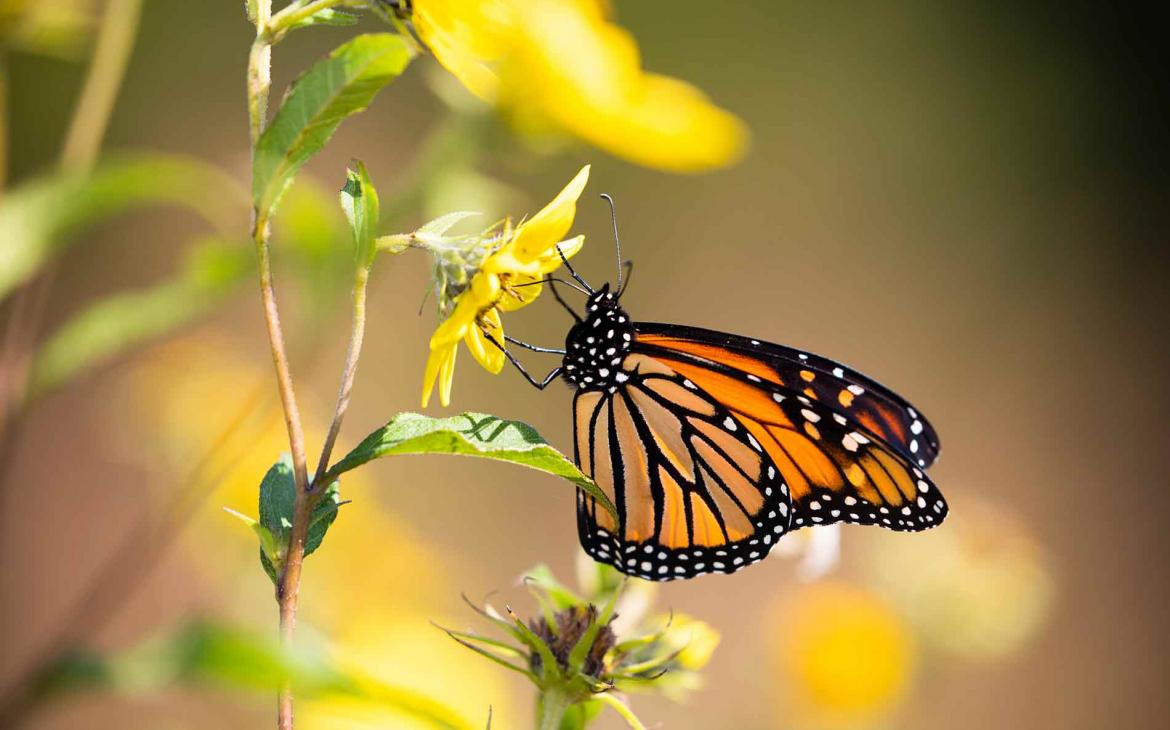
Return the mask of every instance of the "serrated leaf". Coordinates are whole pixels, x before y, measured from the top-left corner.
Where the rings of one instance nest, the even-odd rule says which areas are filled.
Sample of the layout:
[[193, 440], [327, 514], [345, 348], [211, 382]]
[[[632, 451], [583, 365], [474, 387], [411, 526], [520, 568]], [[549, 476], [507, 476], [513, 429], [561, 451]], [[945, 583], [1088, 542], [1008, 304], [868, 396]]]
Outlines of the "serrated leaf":
[[377, 252], [375, 241], [379, 217], [379, 201], [377, 192], [370, 180], [367, 170], [363, 163], [355, 160], [353, 168], [348, 170], [346, 183], [339, 195], [340, 202], [352, 232], [356, 259], [363, 266], [367, 268], [372, 264]]
[[402, 72], [414, 55], [412, 47], [398, 35], [382, 33], [361, 35], [341, 45], [326, 58], [316, 63], [294, 84], [271, 122], [258, 141], [253, 164], [253, 198], [255, 206], [267, 218], [299, 169], [324, 146], [344, 119], [365, 109], [379, 91]]
[[7, 193], [0, 201], [0, 298], [36, 272], [44, 262], [64, 248], [80, 229], [135, 207], [160, 204], [176, 205], [190, 209], [204, 218], [220, 232], [230, 231], [246, 197], [232, 177], [217, 168], [191, 158], [154, 154], [115, 158], [105, 161], [88, 176], [72, 173], [55, 173], [36, 178]]
[[329, 478], [335, 478], [376, 458], [406, 454], [459, 454], [515, 463], [560, 477], [585, 491], [616, 517], [616, 510], [603, 491], [568, 459], [544, 440], [531, 425], [480, 413], [469, 413], [449, 418], [434, 418], [415, 413], [403, 413], [372, 433], [329, 471]]
[[[261, 482], [259, 500], [259, 523], [269, 531], [281, 548], [282, 557], [288, 543], [293, 521], [296, 493], [296, 486], [291, 457], [286, 452], [268, 471]], [[338, 482], [334, 478], [327, 487], [314, 508], [305, 542], [305, 556], [312, 554], [321, 544], [327, 531], [336, 518], [340, 500]], [[261, 562], [265, 571], [274, 582], [278, 580], [282, 567], [261, 550]]]
[[30, 376], [29, 397], [39, 397], [59, 387], [91, 367], [108, 361], [132, 348], [169, 333], [208, 314], [250, 274], [254, 263], [254, 254], [245, 244], [209, 237], [196, 246], [183, 269], [176, 276], [161, 283], [139, 289], [118, 292], [87, 306], [54, 331], [36, 354]]

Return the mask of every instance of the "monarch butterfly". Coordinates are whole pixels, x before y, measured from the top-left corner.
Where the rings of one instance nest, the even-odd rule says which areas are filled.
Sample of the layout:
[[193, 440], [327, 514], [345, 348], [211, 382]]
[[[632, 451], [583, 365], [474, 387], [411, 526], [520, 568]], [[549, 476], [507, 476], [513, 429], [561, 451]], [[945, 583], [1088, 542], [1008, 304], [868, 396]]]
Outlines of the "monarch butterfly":
[[590, 475], [617, 508], [617, 520], [582, 490], [577, 495], [578, 532], [583, 549], [592, 557], [628, 574], [652, 580], [684, 579], [711, 572], [731, 573], [764, 558], [780, 537], [800, 528], [841, 522], [880, 526], [899, 531], [919, 531], [939, 525], [949, 512], [944, 498], [924, 472], [939, 455], [939, 439], [929, 422], [901, 397], [870, 378], [827, 358], [763, 341], [693, 327], [632, 321], [619, 302], [624, 290], [619, 243], [617, 286], [593, 290], [565, 259], [564, 264], [588, 299], [581, 317], [564, 300], [549, 279], [555, 297], [575, 318], [563, 349], [541, 348], [507, 337], [505, 341], [539, 352], [562, 354], [563, 363], [538, 382], [500, 343], [496, 343], [529, 381], [542, 390], [559, 375], [576, 388], [573, 402], [576, 464]]

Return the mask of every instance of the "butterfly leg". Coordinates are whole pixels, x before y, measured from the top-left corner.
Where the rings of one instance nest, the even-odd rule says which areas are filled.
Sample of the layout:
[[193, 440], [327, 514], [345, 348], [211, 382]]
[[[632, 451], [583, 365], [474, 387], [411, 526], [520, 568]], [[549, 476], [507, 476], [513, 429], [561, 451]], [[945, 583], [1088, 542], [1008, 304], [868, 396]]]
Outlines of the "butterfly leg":
[[504, 336], [507, 343], [513, 344], [534, 352], [564, 355], [567, 352], [563, 349], [549, 348], [533, 345], [524, 342], [507, 335]]
[[554, 297], [561, 305], [565, 310], [569, 312], [578, 323], [582, 321], [582, 319], [576, 312], [564, 299], [556, 285], [556, 280], [550, 278], [548, 281], [550, 289], [552, 292]]
[[511, 364], [527, 379], [529, 383], [538, 389], [542, 390], [548, 386], [562, 372], [562, 367], [558, 366], [551, 371], [541, 380], [536, 380], [510, 352], [491, 335], [485, 332], [485, 337], [502, 352]]

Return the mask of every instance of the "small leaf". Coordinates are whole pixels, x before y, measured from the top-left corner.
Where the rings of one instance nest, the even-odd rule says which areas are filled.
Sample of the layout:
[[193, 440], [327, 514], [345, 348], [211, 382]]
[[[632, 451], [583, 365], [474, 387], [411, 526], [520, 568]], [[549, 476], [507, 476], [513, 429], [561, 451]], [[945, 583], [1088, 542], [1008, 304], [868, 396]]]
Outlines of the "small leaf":
[[425, 224], [418, 229], [417, 233], [438, 236], [442, 236], [446, 234], [448, 230], [462, 221], [468, 218], [482, 215], [481, 213], [470, 211], [456, 211], [442, 216], [431, 221]]
[[468, 413], [450, 418], [433, 418], [414, 413], [403, 413], [395, 417], [385, 426], [373, 432], [328, 472], [331, 479], [377, 458], [402, 454], [460, 454], [516, 463], [566, 479], [593, 497], [616, 518], [616, 510], [603, 491], [568, 459], [544, 440], [534, 428], [522, 422], [505, 420], [488, 414]]
[[252, 270], [254, 255], [249, 248], [241, 244], [211, 237], [198, 244], [184, 268], [175, 278], [145, 288], [118, 292], [88, 306], [68, 320], [52, 334], [37, 353], [31, 371], [29, 387], [30, 397], [37, 398], [63, 385], [89, 368], [108, 361], [132, 348], [169, 333], [210, 313]]
[[[293, 522], [296, 494], [295, 479], [290, 455], [286, 452], [267, 472], [260, 485], [259, 508], [259, 522], [273, 537], [280, 547], [279, 560], [270, 558], [265, 550], [261, 550], [261, 564], [274, 582], [278, 581]], [[309, 555], [320, 546], [328, 529], [336, 518], [340, 500], [337, 482], [335, 478], [325, 489], [314, 509], [305, 543], [305, 556]]]
[[361, 35], [341, 45], [326, 58], [318, 62], [294, 84], [271, 122], [258, 141], [253, 164], [253, 203], [265, 218], [269, 216], [298, 170], [324, 146], [344, 119], [365, 109], [380, 89], [400, 74], [415, 54], [407, 41], [397, 35], [384, 33]]
[[[274, 573], [276, 565], [280, 563], [282, 548], [270, 531], [257, 520], [225, 506], [224, 511], [242, 522], [257, 535], [260, 544], [262, 561], [267, 561], [264, 565], [273, 567]], [[277, 580], [274, 575], [273, 580]]]
[[160, 204], [173, 204], [193, 210], [222, 232], [231, 231], [237, 213], [242, 212], [241, 201], [246, 200], [233, 178], [217, 168], [191, 158], [163, 155], [138, 155], [105, 161], [89, 176], [72, 173], [54, 173], [26, 182], [0, 199], [0, 299], [33, 274], [52, 256], [59, 252], [79, 230], [136, 206]]
[[356, 260], [367, 269], [372, 264], [377, 252], [375, 241], [379, 217], [379, 201], [377, 192], [370, 180], [365, 165], [355, 159], [353, 168], [348, 171], [346, 183], [339, 194], [341, 205], [352, 230]]
[[354, 14], [333, 8], [328, 8], [319, 11], [289, 26], [287, 30], [316, 25], [337, 26], [351, 26], [357, 23], [359, 18]]

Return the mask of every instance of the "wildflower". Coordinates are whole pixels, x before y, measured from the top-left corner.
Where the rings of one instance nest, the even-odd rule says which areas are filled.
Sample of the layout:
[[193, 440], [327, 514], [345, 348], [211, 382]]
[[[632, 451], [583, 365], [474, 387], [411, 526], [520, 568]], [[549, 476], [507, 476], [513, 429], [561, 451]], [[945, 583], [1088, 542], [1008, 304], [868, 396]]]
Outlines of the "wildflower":
[[[501, 313], [519, 309], [534, 300], [542, 289], [542, 280], [582, 247], [584, 236], [563, 240], [574, 220], [577, 201], [588, 179], [589, 169], [587, 165], [547, 206], [534, 216], [514, 227], [509, 220], [477, 236], [451, 239], [440, 235], [427, 237], [413, 234], [411, 244], [430, 249], [436, 260], [436, 280], [440, 309], [445, 318], [430, 339], [430, 355], [425, 369], [422, 405], [426, 407], [437, 379], [441, 404], [448, 406], [459, 340], [464, 341], [475, 360], [493, 374], [500, 372], [505, 360], [502, 350], [504, 335]], [[393, 240], [382, 245], [396, 245]]]
[[839, 582], [822, 582], [803, 587], [775, 612], [781, 622], [775, 638], [777, 664], [784, 676], [781, 685], [787, 688], [789, 696], [783, 698], [784, 709], [797, 717], [800, 725], [821, 727], [861, 727], [879, 722], [898, 704], [908, 687], [915, 658], [915, 650], [909, 629], [891, 605], [876, 595], [859, 587]]
[[747, 137], [738, 118], [712, 104], [699, 90], [680, 80], [643, 71], [635, 41], [629, 33], [606, 19], [607, 3], [597, 0], [415, 0], [410, 18], [414, 28], [436, 59], [475, 95], [501, 108], [520, 131], [538, 135], [553, 131], [565, 132], [637, 164], [678, 172], [705, 170], [733, 163], [741, 156]]
[[516, 645], [474, 633], [446, 630], [456, 641], [499, 664], [525, 675], [537, 687], [540, 727], [558, 727], [560, 719], [571, 711], [591, 716], [599, 702], [610, 706], [627, 718], [633, 715], [627, 706], [612, 695], [613, 691], [655, 691], [677, 700], [684, 691], [698, 686], [698, 671], [707, 664], [720, 638], [716, 631], [700, 620], [682, 616], [655, 621], [644, 627], [625, 629], [616, 624], [616, 611], [622, 604], [628, 580], [615, 583], [606, 578], [599, 583], [612, 588], [606, 593], [581, 597], [555, 580], [546, 567], [540, 565], [524, 578], [540, 606], [541, 614], [525, 623], [508, 607], [505, 617], [489, 605], [474, 609], [513, 639]]

